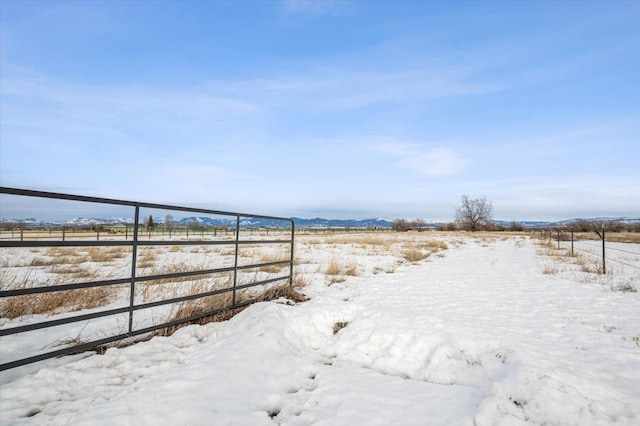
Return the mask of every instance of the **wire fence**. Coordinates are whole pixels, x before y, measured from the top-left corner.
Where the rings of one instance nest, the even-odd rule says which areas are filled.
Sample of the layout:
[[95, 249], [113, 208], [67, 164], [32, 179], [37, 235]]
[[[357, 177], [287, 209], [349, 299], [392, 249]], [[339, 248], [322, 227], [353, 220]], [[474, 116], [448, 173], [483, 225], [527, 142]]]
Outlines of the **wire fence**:
[[608, 234], [605, 227], [606, 226], [602, 225], [598, 228], [594, 228], [593, 232], [587, 233], [577, 233], [570, 227], [566, 229], [547, 230], [547, 237], [550, 239], [555, 239], [558, 245], [557, 249], [564, 248], [571, 251], [571, 256], [578, 254], [582, 254], [590, 257], [596, 260], [601, 264], [600, 273], [605, 274], [612, 269], [608, 266], [615, 265], [626, 268], [630, 271], [636, 272], [640, 271], [640, 243], [636, 243], [622, 242], [607, 240]]
[[[602, 273], [606, 273], [606, 265], [616, 264], [624, 266], [635, 270], [640, 271], [640, 252], [636, 252], [631, 250], [614, 247], [614, 244], [619, 245], [625, 243], [608, 243], [605, 241], [604, 246], [578, 240], [573, 240], [574, 250], [575, 251], [587, 254], [599, 258], [603, 263], [604, 267]], [[620, 253], [626, 254], [631, 256], [622, 257], [618, 255]]]

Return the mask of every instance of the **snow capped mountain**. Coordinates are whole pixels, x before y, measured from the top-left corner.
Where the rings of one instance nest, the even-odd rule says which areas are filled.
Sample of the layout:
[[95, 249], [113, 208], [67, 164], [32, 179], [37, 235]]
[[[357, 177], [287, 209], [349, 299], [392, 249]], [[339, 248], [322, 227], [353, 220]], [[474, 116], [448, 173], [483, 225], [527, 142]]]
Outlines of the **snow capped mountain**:
[[[296, 228], [314, 228], [318, 229], [333, 228], [371, 229], [372, 228], [383, 229], [392, 227], [392, 221], [381, 218], [374, 218], [357, 220], [351, 219], [332, 219], [318, 218], [306, 219], [293, 217]], [[10, 223], [27, 227], [67, 226], [86, 227], [96, 225], [134, 224], [133, 218], [112, 217], [102, 218], [95, 218], [77, 217], [64, 221], [46, 221], [35, 218], [15, 219], [3, 220], [4, 223]], [[626, 224], [635, 224], [640, 223], [640, 218], [622, 217], [600, 217], [596, 218], [576, 218], [558, 221], [515, 221], [528, 228], [563, 226], [580, 221], [598, 222], [618, 222]], [[191, 216], [173, 220], [174, 224], [182, 227], [196, 224], [207, 227], [236, 227], [236, 218], [215, 218], [203, 216]], [[245, 217], [241, 217], [240, 226], [244, 228], [265, 228], [288, 227], [287, 221], [280, 220]], [[447, 222], [446, 220], [432, 220], [426, 222], [426, 226], [432, 228]], [[514, 221], [494, 220], [496, 224], [509, 227]], [[154, 218], [154, 222], [158, 224], [164, 224], [165, 219], [160, 217]], [[141, 218], [141, 222], [145, 222], [145, 218]]]
[[68, 220], [62, 224], [73, 226], [110, 225], [119, 224], [131, 224], [135, 221], [132, 219], [111, 217], [107, 218], [89, 218], [79, 217]]
[[196, 223], [203, 226], [230, 226], [235, 225], [236, 221], [233, 219], [221, 219], [206, 217], [200, 217], [192, 216], [179, 219], [174, 222], [180, 226], [185, 226]]
[[358, 220], [342, 219], [325, 219], [321, 218], [305, 219], [297, 218], [293, 218], [296, 227], [307, 228], [343, 228], [347, 227], [352, 228], [387, 228], [391, 227], [391, 222], [380, 218], [375, 218]]

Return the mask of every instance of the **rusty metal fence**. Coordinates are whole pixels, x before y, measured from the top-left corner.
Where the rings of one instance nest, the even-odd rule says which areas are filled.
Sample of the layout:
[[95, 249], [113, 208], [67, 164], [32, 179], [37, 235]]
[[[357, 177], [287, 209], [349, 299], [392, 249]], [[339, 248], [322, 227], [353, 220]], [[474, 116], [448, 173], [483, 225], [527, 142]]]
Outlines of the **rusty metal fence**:
[[[279, 284], [292, 285], [293, 275], [295, 226], [292, 220], [287, 218], [195, 208], [0, 187], [0, 210], [3, 216], [3, 228], [0, 232], [1, 269], [0, 276], [0, 371], [133, 339], [165, 329], [254, 303], [259, 292]], [[86, 206], [91, 213], [114, 210], [132, 219], [112, 226], [97, 225], [88, 221], [81, 226], [39, 221], [28, 225], [23, 222], [7, 221], [3, 215], [12, 213], [11, 206], [20, 204], [44, 215], [80, 214]], [[102, 291], [98, 306], [86, 305], [93, 292]], [[172, 219], [178, 215], [197, 215], [182, 225]], [[39, 311], [35, 308], [44, 300], [57, 299], [50, 307]]]

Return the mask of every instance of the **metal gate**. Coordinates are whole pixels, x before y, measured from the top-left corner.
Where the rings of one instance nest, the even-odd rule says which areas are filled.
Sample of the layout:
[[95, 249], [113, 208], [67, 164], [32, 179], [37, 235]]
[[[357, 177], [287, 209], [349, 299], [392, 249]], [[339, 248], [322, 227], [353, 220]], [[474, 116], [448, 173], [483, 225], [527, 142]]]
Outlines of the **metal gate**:
[[[256, 302], [258, 292], [279, 284], [292, 285], [295, 225], [289, 218], [220, 211], [198, 208], [129, 201], [0, 187], [2, 273], [0, 277], [0, 337], [1, 371], [47, 359], [84, 351], [135, 338]], [[70, 219], [86, 212], [94, 217], [115, 213], [126, 218], [105, 223], [89, 219]], [[7, 220], [7, 215], [32, 212], [45, 219]], [[97, 291], [111, 295], [96, 306], [86, 306]], [[37, 311], [36, 306], [52, 300], [51, 309]]]

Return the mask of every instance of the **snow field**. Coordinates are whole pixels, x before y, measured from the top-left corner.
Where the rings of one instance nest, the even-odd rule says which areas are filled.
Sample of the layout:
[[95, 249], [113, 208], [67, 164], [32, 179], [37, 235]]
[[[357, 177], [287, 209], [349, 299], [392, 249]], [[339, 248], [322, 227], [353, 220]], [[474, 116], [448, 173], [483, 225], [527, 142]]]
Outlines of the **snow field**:
[[[574, 425], [635, 424], [640, 420], [640, 348], [633, 340], [640, 335], [640, 300], [637, 293], [612, 292], [608, 286], [581, 281], [578, 271], [568, 269], [556, 274], [544, 274], [545, 258], [534, 241], [521, 237], [506, 238], [441, 236], [449, 248], [415, 264], [401, 259], [408, 242], [394, 242], [377, 245], [301, 238], [296, 249], [297, 269], [309, 283], [304, 291], [312, 300], [298, 305], [270, 302], [253, 305], [227, 322], [185, 327], [169, 337], [156, 338], [122, 349], [111, 349], [101, 356], [83, 355], [3, 380], [0, 395], [0, 418], [3, 424], [228, 424], [339, 425], [368, 424], [493, 425], [542, 424]], [[341, 281], [323, 273], [330, 259], [356, 265], [356, 274], [340, 276]], [[434, 238], [429, 233], [416, 238]]]

